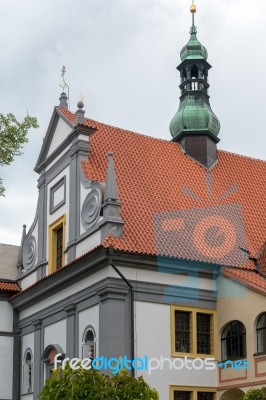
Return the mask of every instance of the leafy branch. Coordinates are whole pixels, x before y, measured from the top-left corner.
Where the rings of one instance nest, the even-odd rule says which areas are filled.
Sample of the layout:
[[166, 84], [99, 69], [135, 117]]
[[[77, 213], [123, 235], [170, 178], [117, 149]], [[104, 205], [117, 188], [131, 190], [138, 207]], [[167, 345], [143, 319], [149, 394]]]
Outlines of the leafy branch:
[[[28, 137], [27, 139], [28, 131], [32, 128], [38, 128], [39, 126], [36, 118], [31, 116], [27, 115], [21, 123], [16, 118], [13, 113], [8, 113], [6, 116], [0, 113], [0, 166], [10, 165], [14, 158], [22, 154], [21, 150], [24, 144], [28, 142]], [[1, 177], [0, 179], [0, 196], [3, 196], [5, 191]]]

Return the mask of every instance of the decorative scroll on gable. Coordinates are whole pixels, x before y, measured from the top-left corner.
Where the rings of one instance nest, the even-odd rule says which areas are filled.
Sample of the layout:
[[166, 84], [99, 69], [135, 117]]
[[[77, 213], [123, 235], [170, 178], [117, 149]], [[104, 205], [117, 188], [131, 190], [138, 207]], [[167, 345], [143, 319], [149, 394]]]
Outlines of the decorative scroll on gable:
[[107, 236], [123, 237], [123, 221], [120, 215], [121, 202], [119, 201], [118, 189], [116, 181], [114, 166], [113, 154], [110, 152], [108, 155], [108, 165], [106, 183], [97, 182], [93, 182], [87, 179], [83, 176], [81, 176], [81, 194], [80, 233], [88, 235], [96, 230], [101, 230], [101, 241]]
[[35, 217], [35, 219], [28, 233], [26, 235], [26, 226], [24, 226], [24, 230], [22, 246], [22, 261], [21, 270], [20, 272], [27, 271], [37, 265], [37, 258], [38, 254], [37, 253], [38, 231], [38, 221]]
[[94, 226], [99, 221], [101, 212], [102, 202], [102, 189], [101, 184], [93, 182], [92, 185], [90, 192], [88, 193], [83, 203], [81, 211], [81, 221], [82, 225], [85, 230], [88, 230]]

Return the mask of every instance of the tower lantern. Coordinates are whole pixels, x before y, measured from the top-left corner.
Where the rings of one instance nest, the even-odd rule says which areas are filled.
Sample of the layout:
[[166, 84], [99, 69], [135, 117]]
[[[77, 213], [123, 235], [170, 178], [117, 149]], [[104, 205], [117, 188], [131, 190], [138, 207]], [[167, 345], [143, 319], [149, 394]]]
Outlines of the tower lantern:
[[207, 61], [208, 53], [206, 49], [197, 39], [197, 30], [195, 24], [195, 19], [196, 7], [193, 2], [190, 8], [192, 16], [192, 25], [190, 29], [190, 40], [183, 48], [180, 53], [181, 63], [177, 68], [180, 73], [181, 81], [179, 86], [181, 91], [180, 104], [177, 112], [171, 121], [170, 126], [170, 131], [174, 141], [179, 142], [184, 149], [185, 153], [200, 163], [207, 168], [211, 168], [215, 163], [217, 159], [217, 151], [216, 146], [219, 141], [218, 136], [220, 129], [220, 124], [218, 119], [210, 107], [208, 91], [209, 87], [208, 80], [208, 72], [211, 66]]

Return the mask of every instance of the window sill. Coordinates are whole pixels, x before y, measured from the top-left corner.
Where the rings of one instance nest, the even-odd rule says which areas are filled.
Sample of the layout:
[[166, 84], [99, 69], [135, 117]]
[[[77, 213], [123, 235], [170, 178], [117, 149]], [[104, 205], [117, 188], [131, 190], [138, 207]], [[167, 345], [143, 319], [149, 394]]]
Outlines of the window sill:
[[191, 358], [199, 358], [201, 359], [212, 358], [216, 360], [217, 360], [217, 357], [213, 354], [205, 354], [191, 353], [175, 352], [171, 354], [171, 357], [176, 358], [186, 358], [184, 357]]
[[23, 393], [22, 392], [21, 397], [31, 395], [33, 395], [33, 390], [32, 392], [27, 393]]
[[254, 352], [253, 357], [257, 358], [255, 357], [265, 356], [266, 354], [266, 352], [261, 352], [259, 353], [255, 353]]
[[240, 357], [228, 358], [229, 359], [219, 361], [220, 363], [224, 363], [228, 361], [229, 362], [235, 362], [239, 360], [246, 360], [246, 356], [244, 356]]

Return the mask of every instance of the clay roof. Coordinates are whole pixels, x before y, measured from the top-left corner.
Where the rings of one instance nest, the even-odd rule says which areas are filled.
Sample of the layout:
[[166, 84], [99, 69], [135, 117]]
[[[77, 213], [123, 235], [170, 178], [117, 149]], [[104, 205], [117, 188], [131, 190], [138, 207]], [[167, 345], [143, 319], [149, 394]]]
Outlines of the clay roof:
[[226, 268], [223, 272], [224, 276], [242, 283], [246, 286], [249, 287], [254, 290], [266, 294], [266, 280], [264, 276], [262, 276], [258, 273], [257, 273], [253, 270], [245, 270], [237, 268]]
[[259, 268], [261, 273], [265, 276], [266, 276], [266, 243], [264, 243], [259, 252], [256, 256]]
[[[266, 162], [220, 150], [218, 152], [218, 162], [210, 172], [184, 154], [180, 145], [171, 141], [156, 139], [87, 119], [83, 125], [95, 128], [95, 133], [90, 136], [90, 150], [87, 161], [82, 162], [83, 173], [88, 179], [103, 182], [106, 178], [108, 152], [113, 151], [116, 176], [121, 204], [121, 215], [125, 223], [123, 238], [107, 238], [103, 244], [112, 246], [117, 250], [215, 263], [249, 269], [254, 269], [254, 263], [248, 259], [247, 250], [253, 255], [257, 254], [266, 238], [266, 225], [265, 210], [266, 188], [265, 182], [266, 170]], [[59, 112], [73, 124], [76, 115], [60, 107]]]
[[18, 284], [11, 282], [0, 281], [0, 291], [8, 292], [12, 292], [16, 293], [20, 291]]

